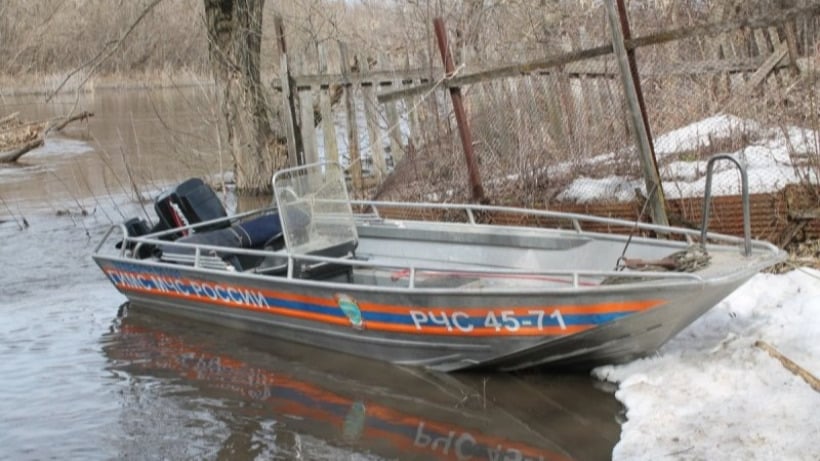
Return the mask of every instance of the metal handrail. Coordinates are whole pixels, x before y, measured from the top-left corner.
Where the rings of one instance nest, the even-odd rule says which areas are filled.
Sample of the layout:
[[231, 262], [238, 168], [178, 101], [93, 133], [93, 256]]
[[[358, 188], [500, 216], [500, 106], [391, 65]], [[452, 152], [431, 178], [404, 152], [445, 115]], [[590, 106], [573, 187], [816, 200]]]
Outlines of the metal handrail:
[[[649, 279], [673, 279], [703, 282], [703, 278], [698, 274], [654, 271], [636, 272], [589, 270], [553, 270], [539, 271], [499, 268], [454, 268], [450, 270], [439, 267], [428, 267], [409, 264], [392, 264], [363, 260], [284, 252], [273, 252], [265, 250], [246, 249], [168, 241], [143, 236], [133, 237], [125, 235], [124, 242], [131, 241], [141, 244], [157, 244], [194, 249], [194, 267], [203, 268], [200, 259], [203, 251], [217, 250], [225, 253], [266, 256], [274, 254], [288, 259], [287, 279], [293, 278], [296, 261], [309, 261], [342, 264], [354, 267], [373, 267], [384, 270], [402, 271], [408, 273], [408, 288], [416, 288], [416, 279], [419, 274], [430, 273], [449, 274], [447, 273], [472, 274], [479, 278], [483, 275], [502, 276], [517, 276], [521, 275], [563, 277], [568, 278], [567, 283], [574, 288], [578, 288], [582, 277], [602, 277], [612, 276]], [[103, 241], [107, 240], [114, 229], [121, 227], [115, 224], [109, 231]]]
[[590, 277], [622, 276], [628, 278], [673, 278], [703, 281], [703, 277], [697, 274], [680, 272], [638, 271], [633, 272], [592, 270], [529, 270], [498, 268], [487, 269], [475, 268], [444, 269], [440, 267], [429, 267], [413, 265], [374, 263], [372, 261], [304, 254], [291, 254], [290, 258], [297, 260], [346, 264], [351, 266], [372, 267], [383, 269], [404, 270], [410, 274], [411, 288], [414, 283], [416, 273], [464, 274], [514, 276], [520, 275], [541, 276], [560, 276], [571, 278], [574, 286], [578, 286], [579, 278], [583, 276]]
[[[709, 238], [731, 244], [736, 244], [742, 239], [749, 255], [753, 246], [773, 251], [774, 247], [767, 242], [752, 242], [748, 229], [744, 239], [724, 234], [705, 233], [706, 225], [699, 230], [670, 227], [605, 217], [585, 215], [547, 210], [540, 210], [501, 206], [493, 206], [474, 204], [455, 204], [420, 202], [399, 202], [352, 200], [350, 204], [371, 207], [373, 216], [384, 219], [378, 208], [382, 207], [460, 210], [466, 213], [482, 211], [510, 213], [569, 220], [572, 224], [572, 231], [581, 234], [585, 233], [580, 223], [585, 222], [632, 227], [644, 230], [679, 234], [686, 237], [700, 237], [702, 242]], [[130, 237], [122, 225], [118, 224], [113, 226], [93, 251], [97, 253], [115, 228], [119, 228], [125, 239], [139, 244], [156, 242], [161, 244], [193, 247], [198, 245], [156, 239], [165, 234], [177, 232], [182, 228], [171, 229], [146, 236]], [[190, 229], [227, 219], [232, 220], [272, 209], [249, 211], [229, 218], [220, 218], [185, 227], [181, 229]], [[743, 188], [746, 192], [744, 202], [745, 226], [749, 229], [748, 210], [748, 185]], [[258, 250], [233, 249], [237, 253], [257, 254]], [[480, 226], [487, 226], [474, 221], [469, 225]], [[725, 156], [716, 156], [715, 161]], [[199, 244], [204, 249], [212, 249], [205, 246]], [[224, 249], [224, 247], [213, 247], [213, 249]], [[707, 199], [710, 191], [707, 187]], [[363, 215], [356, 218], [362, 219]]]
[[741, 193], [743, 213], [744, 239], [744, 256], [748, 257], [752, 254], [749, 192], [748, 177], [745, 165], [741, 164], [737, 159], [728, 154], [719, 154], [711, 157], [707, 163], [707, 168], [701, 229], [700, 233], [701, 239], [701, 247], [706, 251], [706, 240], [710, 209], [712, 177], [714, 163], [719, 160], [728, 160], [735, 164], [739, 170], [741, 175]]
[[[567, 220], [572, 223], [572, 230], [580, 235], [588, 231], [583, 230], [581, 222], [603, 224], [656, 232], [660, 234], [676, 234], [685, 237], [699, 237], [702, 241], [706, 237], [724, 242], [728, 244], [736, 244], [740, 242], [748, 242], [750, 248], [755, 245], [764, 247], [769, 250], [773, 250], [773, 246], [767, 242], [751, 242], [749, 230], [746, 238], [742, 238], [724, 234], [712, 233], [704, 234], [702, 230], [659, 225], [649, 223], [630, 221], [614, 218], [548, 210], [541, 210], [512, 207], [474, 204], [457, 204], [426, 202], [399, 202], [356, 200], [351, 200], [351, 205], [372, 208], [375, 216], [384, 218], [384, 214], [378, 212], [378, 207], [391, 208], [405, 208], [457, 210], [467, 213], [479, 211], [490, 212], [513, 213], [541, 217]], [[488, 224], [470, 223], [471, 225], [484, 226]]]
[[[111, 226], [99, 242], [95, 247], [93, 251], [94, 254], [99, 253], [99, 252], [103, 245], [109, 238], [115, 229], [120, 229], [124, 237], [128, 236], [126, 228], [124, 224], [117, 224]], [[121, 256], [124, 252], [124, 244], [121, 250]]]

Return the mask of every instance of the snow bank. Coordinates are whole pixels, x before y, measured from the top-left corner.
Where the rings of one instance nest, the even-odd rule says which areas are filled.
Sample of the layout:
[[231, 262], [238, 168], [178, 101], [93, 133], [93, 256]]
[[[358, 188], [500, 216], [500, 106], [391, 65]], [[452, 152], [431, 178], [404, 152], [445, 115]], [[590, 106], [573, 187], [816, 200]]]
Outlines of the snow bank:
[[[804, 181], [802, 175], [815, 182], [820, 182], [816, 172], [795, 166], [790, 154], [804, 155], [816, 154], [820, 146], [820, 133], [796, 127], [765, 129], [755, 122], [728, 115], [716, 115], [657, 137], [655, 145], [658, 159], [668, 158], [675, 154], [709, 146], [717, 139], [725, 138], [735, 133], [754, 133], [758, 141], [735, 152], [726, 152], [747, 165], [751, 193], [766, 193], [780, 191], [784, 186]], [[629, 201], [635, 198], [634, 188], [639, 187], [646, 196], [643, 179], [628, 178], [621, 176], [610, 176], [600, 179], [577, 177], [557, 198], [562, 201], [573, 201], [581, 203], [603, 200]], [[703, 197], [705, 186], [706, 161], [690, 161], [679, 160], [666, 163], [660, 169], [666, 198]], [[740, 175], [732, 163], [723, 161], [715, 164], [712, 188], [712, 196], [739, 194], [741, 189]], [[607, 153], [589, 160], [593, 164], [611, 161], [614, 153]]]
[[613, 459], [731, 459], [764, 460], [773, 459], [820, 460], [820, 395], [805, 382], [785, 369], [778, 360], [753, 344], [762, 339], [817, 377], [820, 373], [820, 272], [805, 269], [782, 275], [759, 274], [674, 338], [653, 357], [618, 366], [600, 367], [592, 372], [597, 378], [620, 383], [616, 396], [627, 408], [627, 419], [622, 428], [622, 436], [613, 453]]

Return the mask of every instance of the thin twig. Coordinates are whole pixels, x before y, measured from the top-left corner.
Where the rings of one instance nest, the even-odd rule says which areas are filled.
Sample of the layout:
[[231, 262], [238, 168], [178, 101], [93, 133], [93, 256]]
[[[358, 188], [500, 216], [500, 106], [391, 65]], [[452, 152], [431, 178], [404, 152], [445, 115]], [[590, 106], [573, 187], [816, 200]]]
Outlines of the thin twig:
[[[28, 227], [27, 222], [24, 217], [23, 219], [22, 217], [22, 223], [12, 211], [7, 204], [1, 195], [0, 198], [0, 203], [1, 201], [9, 214], [18, 226], [19, 230], [23, 230], [26, 227]], [[25, 227], [24, 227], [23, 223], [26, 223]]]

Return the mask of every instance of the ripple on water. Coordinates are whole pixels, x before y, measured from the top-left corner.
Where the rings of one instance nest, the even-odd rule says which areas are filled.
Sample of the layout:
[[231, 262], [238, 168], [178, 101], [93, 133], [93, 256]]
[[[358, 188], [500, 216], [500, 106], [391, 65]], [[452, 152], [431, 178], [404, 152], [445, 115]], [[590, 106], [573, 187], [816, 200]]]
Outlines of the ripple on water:
[[[0, 458], [15, 459], [75, 458], [80, 459], [111, 458], [110, 451], [102, 455], [97, 447], [104, 445], [104, 434], [117, 417], [119, 407], [107, 380], [106, 363], [98, 339], [108, 331], [122, 297], [89, 262], [91, 245], [83, 232], [77, 232], [77, 224], [69, 220], [43, 215], [28, 216], [30, 227], [22, 230], [16, 225], [0, 225], [0, 260], [6, 267], [1, 271], [0, 302], [0, 391]], [[107, 223], [89, 217], [85, 225], [93, 227], [107, 227]]]

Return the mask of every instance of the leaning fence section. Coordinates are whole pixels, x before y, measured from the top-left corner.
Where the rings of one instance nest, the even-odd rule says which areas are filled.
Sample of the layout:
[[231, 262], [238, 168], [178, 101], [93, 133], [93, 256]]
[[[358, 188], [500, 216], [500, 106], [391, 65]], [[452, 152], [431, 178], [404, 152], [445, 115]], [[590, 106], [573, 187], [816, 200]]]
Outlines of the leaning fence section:
[[[383, 183], [409, 150], [425, 142], [423, 133], [436, 132], [435, 128], [427, 126], [429, 110], [419, 107], [423, 98], [410, 96], [381, 103], [377, 101], [377, 93], [428, 83], [434, 78], [433, 71], [418, 64], [427, 60], [424, 56], [393, 56], [383, 53], [374, 56], [360, 52], [347, 43], [336, 43], [332, 46], [322, 45], [316, 48], [318, 66], [312, 70], [306, 60], [289, 58], [286, 73], [271, 83], [275, 91], [291, 95], [295, 116], [291, 125], [294, 131], [288, 134], [289, 143], [298, 144], [296, 160], [301, 163], [312, 163], [320, 160], [338, 162], [346, 167], [353, 191], [357, 195], [364, 195]], [[427, 95], [434, 101], [438, 95]]]

